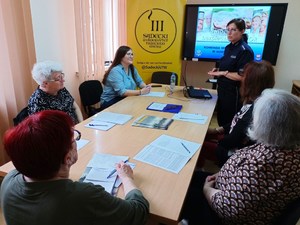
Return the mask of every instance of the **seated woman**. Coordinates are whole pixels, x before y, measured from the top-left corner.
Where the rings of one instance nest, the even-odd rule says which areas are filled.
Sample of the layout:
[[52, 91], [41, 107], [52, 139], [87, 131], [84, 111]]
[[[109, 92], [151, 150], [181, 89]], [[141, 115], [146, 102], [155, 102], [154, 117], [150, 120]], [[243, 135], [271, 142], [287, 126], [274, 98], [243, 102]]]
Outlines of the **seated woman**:
[[206, 139], [201, 150], [200, 157], [198, 161], [198, 167], [202, 168], [206, 158], [217, 163], [221, 167], [235, 150], [244, 147], [253, 143], [249, 139], [246, 134], [247, 129], [252, 120], [253, 103], [261, 94], [264, 89], [273, 88], [275, 81], [274, 70], [271, 64], [266, 61], [256, 62], [252, 61], [245, 66], [240, 90], [243, 101], [243, 106], [239, 112], [234, 117], [231, 123], [221, 127], [213, 128], [209, 128], [207, 134]]
[[249, 137], [258, 143], [236, 151], [227, 161], [217, 174], [207, 176], [207, 173], [201, 172], [196, 172], [193, 177], [185, 203], [182, 216], [189, 220], [189, 225], [198, 224], [217, 224], [237, 224], [252, 225], [256, 224], [267, 225], [271, 224], [285, 209], [289, 204], [300, 198], [300, 104], [300, 99], [297, 97], [285, 91], [276, 89], [267, 89], [262, 94], [255, 102], [253, 112], [253, 123], [248, 130]]
[[142, 193], [136, 186], [133, 179], [133, 172], [130, 166], [121, 162], [116, 165], [116, 170], [123, 184], [125, 196], [124, 200], [110, 195], [102, 186], [88, 183], [73, 181], [69, 178], [70, 169], [76, 162], [78, 157], [76, 140], [81, 138], [80, 132], [74, 129], [72, 120], [66, 113], [56, 110], [45, 110], [28, 117], [17, 126], [6, 132], [4, 139], [4, 147], [7, 153], [10, 157], [16, 169], [6, 175], [1, 185], [0, 197], [1, 199], [1, 207], [7, 224], [13, 224], [36, 225], [40, 224], [47, 225], [61, 224], [68, 225], [96, 224], [109, 225], [138, 225], [145, 224], [147, 220], [149, 211], [149, 202], [144, 198]]
[[[128, 96], [136, 96], [144, 94], [148, 94], [151, 90], [151, 86], [145, 84], [141, 78], [137, 70], [133, 65], [133, 53], [131, 48], [127, 46], [121, 46], [117, 51], [114, 59], [111, 65], [105, 74], [103, 80], [104, 87], [103, 92], [101, 96], [101, 108], [104, 109], [110, 106]], [[136, 90], [138, 86], [141, 89]]]
[[80, 109], [69, 92], [64, 86], [64, 74], [62, 71], [62, 66], [60, 63], [52, 61], [43, 61], [35, 64], [32, 70], [32, 74], [33, 78], [39, 85], [35, 92], [31, 96], [28, 103], [28, 114], [31, 115], [37, 112], [44, 110], [58, 110], [66, 112], [72, 119], [75, 124], [82, 121], [83, 119]]

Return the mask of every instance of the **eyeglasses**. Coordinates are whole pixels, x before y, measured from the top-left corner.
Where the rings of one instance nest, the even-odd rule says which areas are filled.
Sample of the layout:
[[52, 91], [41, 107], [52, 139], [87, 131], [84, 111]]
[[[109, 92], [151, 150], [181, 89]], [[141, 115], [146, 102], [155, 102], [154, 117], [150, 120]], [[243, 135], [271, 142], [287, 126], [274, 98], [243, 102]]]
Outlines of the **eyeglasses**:
[[79, 131], [74, 129], [74, 139], [75, 141], [79, 141], [81, 138], [81, 132]]
[[226, 33], [232, 33], [237, 31], [237, 29], [235, 28], [231, 28], [233, 29], [228, 29], [227, 28]]
[[47, 81], [50, 82], [55, 82], [60, 81], [64, 79], [65, 75], [64, 73], [60, 73], [55, 79], [51, 79]]
[[125, 54], [128, 56], [134, 56], [134, 54], [129, 52]]

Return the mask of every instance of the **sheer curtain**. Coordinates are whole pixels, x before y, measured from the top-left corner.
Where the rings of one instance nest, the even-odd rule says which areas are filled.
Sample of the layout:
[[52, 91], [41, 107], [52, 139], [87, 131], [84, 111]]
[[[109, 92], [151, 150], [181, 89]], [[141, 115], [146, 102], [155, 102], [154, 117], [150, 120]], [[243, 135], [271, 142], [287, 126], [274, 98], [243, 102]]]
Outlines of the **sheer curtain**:
[[[1, 51], [0, 58], [0, 157], [0, 166], [9, 160], [4, 151], [2, 140], [4, 132], [8, 129], [13, 126], [12, 120], [22, 108], [26, 106], [29, 98], [36, 87], [36, 84], [31, 77], [31, 69], [36, 60], [36, 54], [34, 42], [31, 12], [30, 7], [30, 0], [0, 0], [0, 47]], [[101, 81], [105, 71], [104, 62], [112, 60], [115, 52], [119, 45], [126, 44], [126, 0], [74, 0], [77, 47], [77, 51], [79, 74], [79, 78], [81, 82], [85, 80], [98, 79]]]
[[81, 81], [96, 79], [102, 81], [105, 70], [105, 61], [112, 61], [114, 57], [115, 52], [120, 45], [124, 45], [127, 41], [126, 26], [126, 0], [74, 0], [76, 31], [77, 44], [79, 76], [82, 80]]
[[4, 152], [2, 140], [4, 132], [9, 128], [13, 126], [12, 120], [22, 108], [26, 106], [29, 97], [33, 90], [33, 85], [31, 77], [31, 68], [35, 60], [35, 54], [30, 9], [30, 5], [29, 0], [16, 1], [8, 0], [0, 0], [0, 47], [1, 51], [0, 58], [0, 120], [0, 166], [8, 160], [8, 158]]

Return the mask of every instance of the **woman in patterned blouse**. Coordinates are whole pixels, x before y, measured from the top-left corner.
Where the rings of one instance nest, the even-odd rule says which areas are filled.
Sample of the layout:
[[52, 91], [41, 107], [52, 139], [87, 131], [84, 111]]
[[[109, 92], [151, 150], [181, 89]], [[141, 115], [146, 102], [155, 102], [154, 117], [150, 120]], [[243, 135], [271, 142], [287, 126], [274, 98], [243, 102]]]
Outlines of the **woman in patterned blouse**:
[[274, 69], [270, 62], [264, 60], [260, 62], [253, 61], [245, 65], [240, 91], [243, 102], [243, 106], [230, 123], [216, 128], [209, 128], [197, 163], [197, 167], [203, 167], [205, 159], [215, 161], [220, 168], [236, 150], [253, 144], [247, 136], [247, 129], [251, 123], [252, 117], [253, 103], [261, 94], [266, 88], [273, 88], [275, 81]]
[[[300, 99], [297, 97], [285, 91], [276, 89], [266, 89], [255, 103], [253, 111], [253, 123], [248, 132], [251, 139], [255, 140], [257, 144], [238, 150], [228, 160], [217, 174], [207, 176], [204, 172], [195, 173], [192, 182], [186, 201], [182, 216], [189, 219], [189, 225], [196, 224], [207, 224], [203, 220], [203, 212], [208, 224], [232, 224], [255, 225], [268, 225], [275, 221], [289, 204], [300, 199]], [[199, 207], [191, 207], [191, 204], [195, 204], [196, 200]], [[203, 194], [199, 189], [203, 187]]]
[[83, 120], [81, 112], [78, 106], [71, 95], [68, 91], [64, 86], [64, 74], [62, 71], [62, 64], [52, 61], [44, 61], [35, 64], [32, 70], [32, 74], [33, 78], [39, 85], [35, 92], [31, 96], [28, 103], [28, 114], [30, 115], [40, 111], [47, 110], [58, 110], [66, 112], [72, 119], [75, 124]]

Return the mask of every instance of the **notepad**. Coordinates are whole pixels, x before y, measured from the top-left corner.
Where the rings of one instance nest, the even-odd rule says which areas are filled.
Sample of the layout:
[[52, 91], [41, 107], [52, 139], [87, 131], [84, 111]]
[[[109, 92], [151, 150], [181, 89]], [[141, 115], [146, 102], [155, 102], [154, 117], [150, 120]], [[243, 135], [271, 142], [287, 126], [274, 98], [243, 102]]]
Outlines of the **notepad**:
[[154, 102], [153, 102], [146, 108], [149, 110], [159, 111], [163, 112], [176, 113], [180, 112], [181, 108], [182, 110], [182, 105], [174, 104], [169, 104]]

